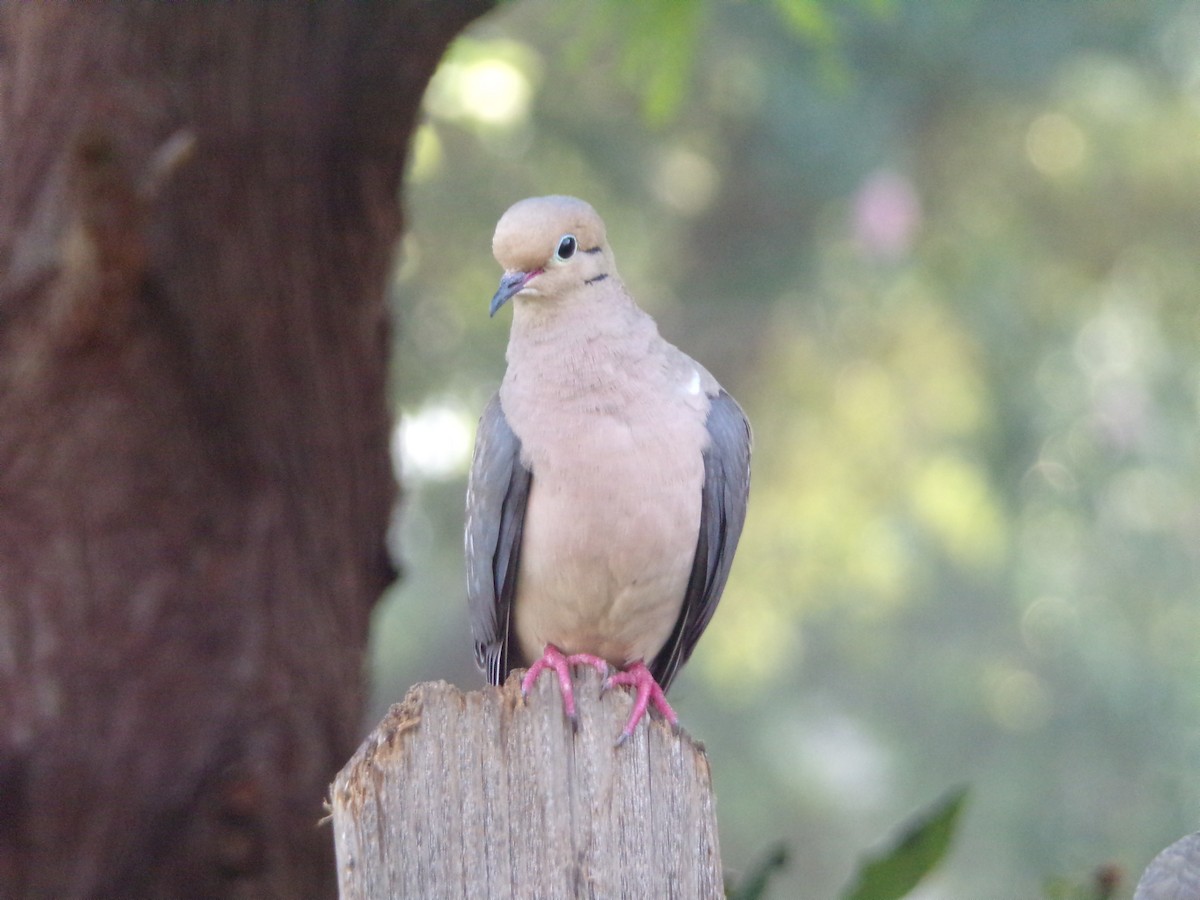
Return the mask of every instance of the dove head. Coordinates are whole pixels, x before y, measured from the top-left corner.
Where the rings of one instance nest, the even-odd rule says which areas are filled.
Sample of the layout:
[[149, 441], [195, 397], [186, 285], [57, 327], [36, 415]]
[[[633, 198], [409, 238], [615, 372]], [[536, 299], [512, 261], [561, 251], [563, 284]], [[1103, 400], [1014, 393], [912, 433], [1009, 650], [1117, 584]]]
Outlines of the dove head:
[[573, 289], [593, 283], [615, 273], [606, 239], [604, 223], [592, 207], [584, 201], [569, 196], [547, 196], [521, 200], [507, 210], [498, 222], [493, 239], [493, 254], [505, 271], [489, 310], [492, 315], [512, 297], [529, 298], [560, 299]]

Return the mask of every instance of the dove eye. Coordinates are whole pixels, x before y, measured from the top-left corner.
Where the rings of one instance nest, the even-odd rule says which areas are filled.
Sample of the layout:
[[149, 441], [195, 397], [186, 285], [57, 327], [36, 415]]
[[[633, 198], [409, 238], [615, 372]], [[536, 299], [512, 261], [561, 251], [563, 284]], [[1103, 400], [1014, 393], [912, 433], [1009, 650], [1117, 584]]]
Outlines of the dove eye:
[[555, 259], [561, 262], [570, 259], [575, 253], [577, 246], [577, 241], [575, 236], [569, 234], [562, 237], [559, 242], [555, 255]]

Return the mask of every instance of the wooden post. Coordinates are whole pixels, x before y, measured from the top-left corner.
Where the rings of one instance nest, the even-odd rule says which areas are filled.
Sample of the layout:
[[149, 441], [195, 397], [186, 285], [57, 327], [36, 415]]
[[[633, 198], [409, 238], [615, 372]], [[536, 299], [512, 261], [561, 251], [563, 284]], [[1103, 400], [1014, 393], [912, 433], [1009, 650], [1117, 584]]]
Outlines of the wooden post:
[[332, 789], [332, 813], [341, 900], [381, 900], [385, 898], [681, 898], [724, 897], [710, 769], [702, 747], [656, 718], [643, 721], [625, 746], [613, 746], [632, 705], [629, 693], [619, 689], [600, 695], [600, 675], [580, 668], [575, 672], [580, 726], [576, 733], [563, 714], [556, 678], [545, 674], [524, 703], [515, 676], [504, 686], [465, 694], [445, 682], [417, 684], [388, 714], [335, 779]]

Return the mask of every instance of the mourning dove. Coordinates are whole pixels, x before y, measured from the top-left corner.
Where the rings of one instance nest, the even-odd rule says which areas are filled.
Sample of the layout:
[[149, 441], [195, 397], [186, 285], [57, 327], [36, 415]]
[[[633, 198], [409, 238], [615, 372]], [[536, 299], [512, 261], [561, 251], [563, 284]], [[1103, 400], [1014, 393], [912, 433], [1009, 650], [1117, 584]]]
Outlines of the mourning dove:
[[589, 204], [571, 197], [553, 196], [520, 200], [499, 219], [492, 252], [505, 271], [489, 308], [492, 315], [511, 298], [514, 308], [504, 380], [480, 419], [467, 493], [466, 548], [470, 618], [478, 662], [492, 684], [501, 684], [514, 667], [530, 666], [521, 684], [525, 694], [546, 667], [558, 673], [566, 714], [574, 721], [575, 707], [569, 667], [577, 663], [618, 670], [604, 684], [636, 687], [635, 705], [619, 741], [626, 739], [652, 703], [673, 726], [678, 720], [664, 695], [708, 623], [722, 594], [746, 515], [752, 433], [742, 410], [707, 370], [661, 337], [653, 319], [636, 305], [617, 273], [601, 219]]

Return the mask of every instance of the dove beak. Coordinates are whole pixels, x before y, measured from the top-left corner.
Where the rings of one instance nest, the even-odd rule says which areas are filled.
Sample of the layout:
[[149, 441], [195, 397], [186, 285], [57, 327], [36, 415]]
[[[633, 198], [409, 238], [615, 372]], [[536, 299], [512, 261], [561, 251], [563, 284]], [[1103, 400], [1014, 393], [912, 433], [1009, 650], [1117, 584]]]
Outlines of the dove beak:
[[489, 308], [489, 316], [493, 316], [509, 299], [522, 291], [531, 280], [542, 273], [543, 269], [539, 268], [528, 272], [518, 271], [505, 271], [498, 288], [491, 301]]

